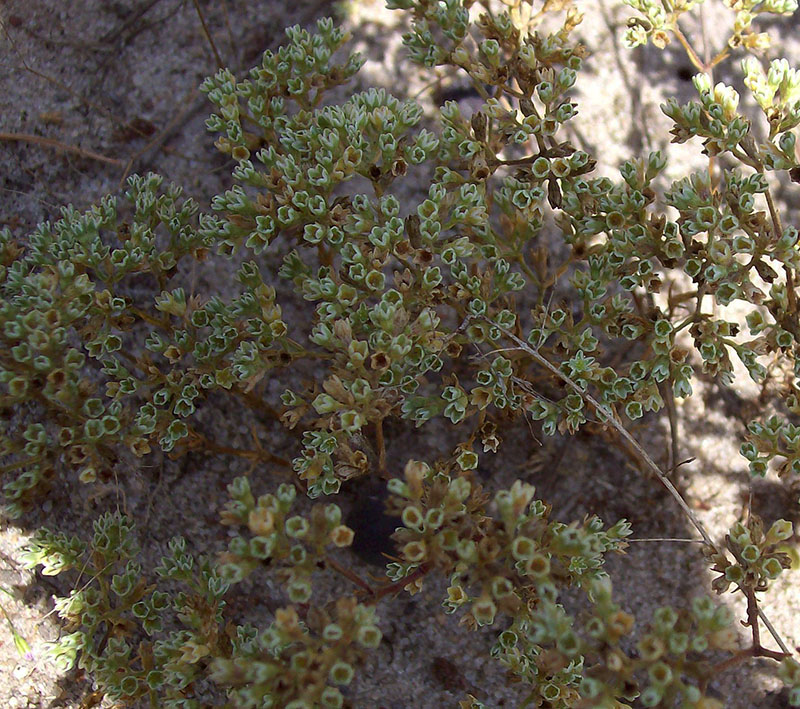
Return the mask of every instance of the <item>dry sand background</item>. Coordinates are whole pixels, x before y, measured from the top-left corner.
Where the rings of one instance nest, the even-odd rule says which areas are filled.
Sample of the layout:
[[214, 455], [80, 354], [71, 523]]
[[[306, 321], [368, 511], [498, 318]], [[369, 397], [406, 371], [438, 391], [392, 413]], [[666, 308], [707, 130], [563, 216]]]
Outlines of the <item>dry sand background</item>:
[[[36, 135], [98, 154], [106, 159], [54, 150], [40, 142], [0, 140], [0, 224], [22, 236], [40, 220], [57, 218], [60, 205], [71, 202], [81, 210], [108, 192], [118, 192], [125, 172], [154, 170], [183, 186], [202, 205], [230, 184], [229, 169], [202, 125], [209, 108], [196, 86], [217, 66], [198, 14], [198, 7], [224, 63], [242, 74], [265, 50], [283, 42], [282, 27], [336, 12], [331, 3], [315, 1], [191, 0], [0, 0], [0, 133]], [[182, 461], [151, 459], [147, 466], [122, 473], [124, 497], [109, 488], [88, 501], [67, 485], [21, 528], [10, 524], [0, 531], [0, 587], [13, 593], [0, 601], [33, 648], [32, 660], [17, 656], [7, 625], [0, 621], [0, 707], [79, 707], [83, 693], [77, 672], [61, 678], [42, 658], [43, 643], [59, 635], [50, 597], [65, 590], [64, 584], [20, 569], [18, 551], [36, 524], [49, 523], [76, 533], [85, 532], [98, 513], [119, 503], [139, 521], [142, 546], [154, 561], [175, 532], [185, 535], [194, 551], [221, 549], [227, 533], [216, 521], [227, 483], [247, 468], [241, 461], [188, 456]], [[578, 33], [592, 54], [574, 92], [581, 112], [571, 139], [600, 159], [599, 173], [612, 175], [623, 159], [657, 147], [670, 153], [670, 179], [704, 166], [697, 145], [668, 146], [669, 123], [657, 107], [667, 96], [692, 99], [691, 68], [679, 47], [625, 51], [619, 41], [629, 12], [612, 1], [578, 2], [587, 15]], [[443, 615], [438, 600], [444, 585], [432, 582], [429, 595], [394, 600], [379, 609], [386, 641], [372, 656], [349, 695], [353, 707], [446, 707], [477, 687], [487, 706], [518, 706], [520, 695], [487, 658], [491, 633], [468, 634]], [[632, 520], [636, 539], [691, 536], [686, 521], [658, 483], [636, 472], [611, 444], [596, 437], [546, 441], [540, 447], [522, 422], [509, 431], [498, 455], [481, 463], [492, 487], [509, 484], [516, 476], [532, 482], [564, 522], [596, 511], [608, 524], [623, 516]], [[687, 499], [717, 539], [740, 516], [751, 490], [744, 462], [737, 453], [739, 437], [756, 408], [755, 391], [743, 385], [727, 391], [703, 382], [678, 412], [682, 457], [696, 457], [683, 471]], [[645, 620], [659, 604], [680, 603], [707, 590], [710, 579], [693, 544], [642, 541], [608, 563], [623, 607]], [[427, 78], [403, 61], [398, 35], [392, 32], [398, 13], [385, 12], [379, 0], [350, 3], [345, 21], [353, 28], [355, 44], [371, 58], [359, 77], [359, 88], [383, 84], [396, 93], [414, 95], [430, 108], [433, 100]], [[771, 662], [753, 661], [722, 677], [714, 688], [731, 709], [788, 707]], [[763, 608], [790, 647], [800, 643], [799, 573], [787, 572], [764, 599]], [[752, 507], [769, 522], [781, 516], [798, 522], [797, 492], [771, 477], [752, 486]], [[198, 419], [231, 445], [246, 445], [251, 421], [241, 412], [207, 405]], [[232, 603], [264, 623], [281, 599], [278, 589], [269, 584], [244, 585]], [[448, 431], [434, 427], [420, 434], [399, 430], [391, 452], [426, 457], [440, 450]], [[730, 14], [719, 2], [702, 8], [703, 24], [687, 22], [686, 33], [718, 47]], [[232, 268], [227, 264], [213, 264], [180, 276], [198, 290], [224, 290]], [[661, 463], [666, 459], [667, 423], [652, 416], [634, 432]], [[800, 36], [791, 32], [795, 19], [768, 23], [781, 40], [773, 55], [800, 59]], [[262, 426], [258, 432], [263, 446], [292, 455], [294, 443], [275, 426]], [[781, 192], [785, 221], [797, 223], [798, 200], [790, 190]], [[722, 597], [743, 618], [743, 606], [735, 596]], [[330, 593], [347, 589], [338, 578], [331, 580]], [[308, 317], [299, 309], [287, 317]]]

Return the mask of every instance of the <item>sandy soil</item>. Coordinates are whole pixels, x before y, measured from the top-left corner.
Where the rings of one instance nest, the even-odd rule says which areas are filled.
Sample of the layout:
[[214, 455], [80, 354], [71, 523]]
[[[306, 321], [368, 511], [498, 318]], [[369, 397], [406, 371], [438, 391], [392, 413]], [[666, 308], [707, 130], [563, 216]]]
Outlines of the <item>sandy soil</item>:
[[[0, 0], [0, 133], [17, 135], [0, 139], [0, 224], [22, 236], [41, 220], [58, 218], [59, 206], [70, 202], [82, 210], [107, 192], [118, 192], [126, 173], [154, 170], [179, 183], [203, 205], [230, 183], [229, 170], [202, 124], [209, 107], [196, 89], [203, 77], [216, 70], [216, 57], [240, 71], [282, 40], [281, 27], [297, 22], [307, 25], [336, 8], [316, 0], [283, 3], [272, 0], [167, 0], [52, 2], [45, 0]], [[56, 525], [72, 533], [85, 532], [98, 512], [120, 503], [140, 522], [142, 548], [155, 561], [175, 532], [186, 536], [194, 552], [222, 549], [227, 531], [216, 522], [228, 482], [248, 467], [239, 460], [190, 457], [179, 462], [156, 458], [140, 469], [121, 471], [122, 491], [101, 491], [91, 499], [67, 485], [21, 526], [7, 525], [0, 532], [0, 591], [0, 602], [33, 650], [29, 658], [17, 655], [8, 626], [0, 618], [0, 707], [78, 707], [89, 690], [77, 672], [62, 677], [42, 657], [43, 644], [59, 635], [51, 597], [65, 592], [64, 583], [22, 570], [18, 562], [20, 547], [39, 524]], [[629, 12], [608, 0], [583, 4], [587, 18], [578, 32], [592, 53], [575, 89], [581, 113], [572, 140], [600, 158], [599, 173], [612, 175], [624, 158], [657, 148], [670, 152], [670, 179], [704, 165], [697, 146], [669, 146], [669, 123], [657, 107], [669, 95], [687, 101], [694, 95], [687, 61], [679, 47], [625, 51], [618, 42]], [[454, 707], [467, 690], [481, 694], [488, 706], [518, 706], [520, 696], [487, 657], [491, 633], [469, 634], [441, 613], [441, 584], [431, 583], [428, 593], [387, 603], [380, 611], [386, 640], [363, 669], [349, 698], [354, 707]], [[590, 436], [536, 442], [523, 421], [508, 431], [498, 454], [481, 462], [489, 487], [509, 485], [517, 476], [531, 482], [565, 522], [596, 511], [609, 524], [624, 516], [632, 521], [636, 539], [689, 538], [692, 530], [659, 483], [634, 469], [612, 441]], [[737, 447], [758, 393], [744, 385], [726, 391], [702, 382], [696, 395], [678, 408], [680, 454], [695, 461], [683, 467], [683, 490], [696, 513], [718, 539], [741, 514], [750, 494], [754, 509], [769, 522], [780, 517], [800, 520], [796, 495], [774, 477], [751, 485]], [[628, 554], [608, 561], [623, 607], [644, 619], [663, 603], [680, 603], [709, 589], [710, 578], [693, 543], [643, 541], [632, 544]], [[353, 27], [355, 44], [370, 57], [359, 79], [360, 86], [381, 85], [416, 96], [430, 109], [435, 101], [425, 78], [402, 61], [394, 14], [382, 10], [382, 2], [351, 2], [345, 20]], [[771, 663], [755, 661], [723, 676], [713, 688], [731, 709], [788, 707]], [[788, 572], [764, 599], [764, 611], [790, 647], [800, 644], [800, 597], [797, 593], [798, 571]], [[199, 413], [199, 424], [211, 427], [232, 446], [248, 441], [252, 421], [243, 413], [214, 404]], [[431, 456], [447, 447], [448, 431], [440, 425], [418, 433], [399, 429], [389, 451], [397, 455]], [[269, 618], [280, 595], [275, 586], [245, 586], [238, 601], [254, 620]], [[686, 23], [686, 33], [717, 46], [729, 14], [720, 3], [707, 3], [703, 25]], [[668, 425], [665, 419], [649, 418], [633, 432], [662, 465], [667, 459]], [[182, 276], [197, 289], [225, 290], [231, 266], [214, 263]], [[800, 58], [800, 36], [791, 36], [789, 21], [769, 23], [781, 40], [775, 55]], [[267, 448], [290, 451], [296, 443], [275, 426], [259, 429], [260, 442]], [[798, 200], [787, 190], [782, 205], [786, 222], [797, 219]], [[723, 597], [741, 618], [743, 607], [734, 596]], [[332, 579], [328, 592], [346, 589], [340, 579]], [[354, 557], [346, 560], [363, 573], [370, 570]], [[300, 308], [289, 316], [306, 317]]]

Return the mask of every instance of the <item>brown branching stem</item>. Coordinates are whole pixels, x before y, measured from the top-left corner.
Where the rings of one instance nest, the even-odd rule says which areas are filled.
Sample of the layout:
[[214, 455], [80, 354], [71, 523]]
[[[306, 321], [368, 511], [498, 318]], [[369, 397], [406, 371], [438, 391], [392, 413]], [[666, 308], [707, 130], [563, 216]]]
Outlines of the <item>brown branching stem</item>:
[[370, 596], [369, 602], [374, 603], [389, 595], [400, 592], [409, 584], [423, 577], [432, 570], [432, 566], [428, 563], [424, 563], [407, 576], [394, 582], [377, 587], [373, 587], [350, 569], [338, 563], [329, 556], [325, 556], [325, 563], [359, 587], [364, 592]]
[[[234, 393], [241, 397], [251, 409], [262, 412], [279, 423], [282, 423], [281, 414], [255, 393], [242, 390], [235, 390]], [[295, 429], [291, 429], [284, 426], [285, 431], [296, 438], [302, 438], [302, 432]]]
[[373, 588], [365, 581], [349, 568], [340, 564], [329, 556], [325, 556], [325, 561], [326, 565], [333, 569], [346, 578], [371, 595], [375, 594]]
[[716, 550], [716, 547], [702, 524], [666, 475], [634, 438], [616, 419], [613, 413], [605, 405], [601, 404], [592, 396], [583, 390], [569, 377], [563, 373], [548, 360], [526, 343], [504, 328], [497, 326], [504, 334], [538, 363], [564, 382], [595, 409], [596, 413], [601, 414], [607, 421], [632, 448], [661, 481], [685, 513], [701, 535], [708, 546]]
[[386, 596], [394, 594], [402, 590], [408, 585], [425, 576], [431, 569], [431, 565], [424, 563], [413, 572], [407, 576], [397, 581], [371, 590], [374, 602]]
[[[714, 63], [707, 60], [701, 60], [699, 56], [687, 39], [678, 26], [676, 21], [673, 32], [684, 48], [692, 64], [701, 72], [711, 76], [713, 71]], [[708, 166], [709, 184], [712, 192], [716, 192], [716, 186], [714, 180], [714, 165], [715, 163], [714, 156], [709, 156]], [[718, 59], [721, 61], [723, 57]]]
[[241, 457], [256, 462], [264, 462], [276, 465], [287, 470], [291, 470], [291, 462], [288, 460], [273, 454], [263, 449], [253, 450], [248, 450], [235, 448], [219, 444], [200, 433], [193, 431], [191, 435], [190, 447], [202, 448], [215, 453], [231, 455]]
[[672, 31], [684, 48], [693, 66], [699, 71], [704, 73], [708, 69], [705, 64], [700, 58], [676, 23]]
[[167, 320], [162, 320], [152, 316], [148, 313], [136, 307], [131, 307], [130, 310], [133, 314], [140, 318], [144, 321], [161, 329], [168, 332], [172, 330], [172, 324]]
[[0, 467], [0, 474], [4, 474], [24, 467], [29, 466], [42, 461], [46, 457], [42, 454], [32, 457], [23, 458]]
[[670, 431], [670, 444], [668, 448], [668, 462], [667, 469], [671, 475], [676, 470], [680, 455], [678, 424], [674, 393], [668, 382], [663, 387], [662, 397], [665, 403], [668, 416]]
[[760, 613], [755, 596], [755, 591], [751, 588], [743, 588], [747, 601], [747, 621], [742, 623], [751, 628], [752, 636], [752, 646], [740, 651], [723, 661], [713, 666], [710, 677], [714, 677], [748, 659], [761, 657], [779, 661], [791, 654], [787, 652], [778, 652], [762, 646], [760, 641], [759, 618]]
[[162, 147], [174, 132], [186, 121], [199, 111], [204, 109], [206, 99], [205, 95], [200, 95], [198, 90], [193, 88], [175, 103], [183, 107], [180, 111], [176, 111], [165, 127], [161, 130], [142, 148], [136, 152], [128, 159], [118, 183], [118, 189], [122, 189], [128, 176], [132, 172], [143, 173], [159, 150], [167, 151], [167, 147]]
[[386, 471], [386, 449], [383, 428], [383, 419], [378, 419], [375, 423], [375, 429], [376, 445], [378, 456], [379, 471]]
[[780, 661], [787, 656], [783, 653], [774, 651], [761, 647], [750, 647], [736, 653], [727, 659], [713, 666], [711, 676], [716, 677], [721, 673], [739, 664], [743, 661], [752, 658], [762, 657]]

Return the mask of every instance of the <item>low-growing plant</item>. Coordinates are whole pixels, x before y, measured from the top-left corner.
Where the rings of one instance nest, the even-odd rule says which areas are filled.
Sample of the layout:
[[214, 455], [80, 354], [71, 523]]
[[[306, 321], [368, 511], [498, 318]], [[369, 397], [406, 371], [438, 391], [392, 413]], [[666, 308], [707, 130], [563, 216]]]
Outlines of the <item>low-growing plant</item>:
[[[26, 562], [48, 574], [75, 572], [73, 591], [55, 604], [67, 631], [50, 649], [60, 666], [84, 668], [101, 694], [124, 706], [201, 707], [205, 690], [221, 692], [230, 707], [342, 707], [361, 658], [381, 643], [380, 600], [402, 592], [419, 593], [434, 574], [449, 580], [443, 607], [469, 627], [497, 627], [492, 655], [524, 691], [523, 705], [551, 707], [724, 706], [706, 693], [709, 681], [749, 657], [774, 659], [793, 706], [800, 706], [800, 665], [760, 609], [760, 596], [788, 565], [792, 524], [780, 519], [767, 528], [754, 514], [734, 523], [723, 541], [714, 541], [673, 485], [670, 468], [659, 466], [630, 432], [630, 423], [692, 394], [700, 372], [728, 386], [737, 378], [737, 360], [756, 383], [780, 369], [774, 415], [752, 421], [740, 450], [754, 475], [765, 475], [774, 459], [782, 476], [800, 472], [800, 323], [797, 304], [798, 229], [783, 222], [772, 192], [778, 180], [800, 180], [794, 129], [800, 124], [800, 73], [781, 58], [766, 66], [759, 57], [770, 39], [750, 26], [763, 13], [791, 15], [797, 0], [726, 0], [735, 17], [727, 46], [704, 63], [677, 23], [697, 2], [626, 0], [636, 13], [623, 37], [627, 45], [681, 43], [695, 67], [696, 101], [664, 104], [675, 142], [700, 141], [710, 166], [661, 188], [666, 161], [659, 151], [625, 161], [618, 180], [593, 176], [597, 160], [563, 138], [563, 128], [579, 110], [570, 96], [587, 56], [572, 36], [582, 14], [568, 3], [548, 2], [538, 12], [525, 0], [388, 0], [389, 7], [409, 12], [412, 27], [403, 39], [411, 61], [427, 69], [446, 68], [468, 76], [483, 105], [471, 113], [447, 101], [431, 124], [419, 103], [373, 88], [336, 103], [329, 92], [352, 81], [363, 61], [346, 50], [349, 37], [330, 20], [319, 21], [315, 32], [289, 27], [287, 43], [242, 77], [223, 69], [201, 86], [216, 109], [206, 124], [233, 163], [233, 185], [205, 210], [156, 175], [132, 176], [122, 202], [110, 196], [84, 214], [70, 207], [23, 239], [0, 231], [0, 407], [15, 419], [0, 435], [6, 516], [18, 519], [60, 477], [95, 485], [159, 448], [174, 458], [194, 450], [246, 456], [260, 471], [231, 481], [221, 523], [236, 528], [225, 553], [196, 560], [178, 536], [153, 574], [143, 573], [132, 520], [117, 511], [97, 518], [90, 541], [42, 528], [26, 550]], [[503, 489], [484, 489], [475, 473], [480, 457], [496, 452], [511, 421], [528, 414], [545, 435], [573, 434], [597, 421], [670, 491], [696, 528], [717, 594], [730, 589], [745, 597], [752, 644], [738, 652], [731, 611], [705, 596], [683, 609], [661, 608], [634, 633], [634, 618], [615, 601], [604, 563], [607, 552], [622, 552], [633, 529], [624, 519], [608, 526], [596, 516], [564, 525], [524, 480]], [[331, 553], [354, 539], [336, 503], [297, 504], [297, 494], [317, 501], [369, 476], [387, 479], [387, 513], [397, 517], [396, 550], [380, 583], [368, 583]], [[281, 423], [297, 437], [292, 459], [264, 450], [240, 451], [210, 438], [194, 415], [222, 395]], [[421, 428], [436, 419], [449, 420], [458, 441], [436, 459], [387, 461], [390, 428], [403, 420]], [[266, 628], [236, 622], [226, 598], [253, 573], [280, 583], [287, 599]], [[237, 259], [237, 294], [189, 294], [179, 283], [183, 264], [225, 257]], [[743, 55], [744, 82], [762, 112], [748, 118], [733, 87], [711, 81], [710, 71], [730, 55]], [[353, 591], [336, 599], [314, 590], [323, 569], [344, 576]], [[572, 616], [559, 599], [571, 587], [585, 595], [585, 613]], [[285, 303], [298, 296], [310, 304], [308, 320], [287, 319]], [[550, 34], [536, 30], [546, 13], [566, 10], [562, 26]], [[726, 319], [729, 305], [743, 306], [747, 320]], [[302, 383], [296, 373], [307, 363], [314, 379]], [[782, 649], [763, 646], [764, 627]], [[460, 706], [484, 706], [471, 695]]]

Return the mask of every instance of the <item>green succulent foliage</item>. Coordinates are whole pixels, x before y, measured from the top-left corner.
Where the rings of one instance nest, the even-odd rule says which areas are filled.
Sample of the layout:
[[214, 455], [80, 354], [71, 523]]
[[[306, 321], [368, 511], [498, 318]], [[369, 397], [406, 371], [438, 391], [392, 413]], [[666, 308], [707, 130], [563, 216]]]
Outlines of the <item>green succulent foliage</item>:
[[792, 658], [787, 658], [782, 661], [778, 672], [779, 676], [786, 686], [791, 687], [788, 699], [791, 706], [800, 706], [800, 664]]
[[353, 681], [356, 663], [380, 643], [381, 633], [376, 624], [374, 608], [357, 603], [354, 599], [340, 599], [331, 613], [321, 610], [309, 617], [307, 624], [300, 620], [294, 607], [279, 609], [274, 622], [264, 632], [251, 626], [238, 626], [233, 644], [234, 659], [217, 658], [211, 664], [211, 677], [215, 682], [233, 687], [230, 695], [233, 707], [344, 707], [344, 697], [339, 687], [345, 688]]
[[[405, 479], [390, 480], [391, 504], [405, 526], [395, 534], [404, 561], [387, 565], [387, 574], [398, 582], [424, 567], [437, 569], [449, 577], [448, 595], [443, 605], [449, 614], [462, 610], [468, 614], [461, 620], [471, 627], [506, 625], [490, 653], [518, 680], [530, 686], [527, 703], [548, 702], [553, 707], [612, 706], [620, 699], [640, 699], [645, 706], [671, 705], [680, 699], [687, 706], [703, 706], [708, 697], [696, 686], [713, 676], [706, 661], [690, 661], [686, 655], [714, 649], [736, 650], [737, 636], [731, 626], [733, 613], [706, 597], [695, 599], [690, 612], [660, 608], [649, 631], [637, 642], [638, 656], [621, 647], [633, 631], [634, 618], [613, 602], [610, 580], [602, 568], [607, 552], [623, 552], [632, 529], [624, 519], [606, 530], [597, 516], [569, 525], [549, 520], [550, 506], [534, 497], [534, 488], [519, 481], [494, 495], [495, 516], [486, 513], [487, 498], [464, 477], [452, 477], [413, 460], [406, 466]], [[579, 625], [558, 600], [563, 588], [582, 588], [593, 611]], [[777, 523], [762, 542], [765, 546], [786, 539], [787, 528]], [[413, 592], [421, 591], [421, 583], [414, 584]], [[511, 624], [500, 621], [506, 615]]]
[[[22, 246], [5, 230], [0, 235], [3, 264], [0, 277], [3, 298], [0, 307], [0, 406], [26, 408], [38, 422], [5, 430], [0, 434], [0, 451], [8, 461], [4, 472], [19, 471], [16, 477], [4, 484], [7, 516], [18, 517], [26, 504], [61, 470], [75, 470], [83, 483], [108, 478], [125, 448], [142, 457], [155, 445], [168, 452], [191, 438], [191, 416], [211, 390], [236, 388], [240, 391], [271, 369], [291, 362], [291, 348], [273, 288], [263, 282], [258, 266], [246, 262], [238, 274], [242, 294], [227, 303], [215, 296], [205, 300], [187, 296], [183, 288], [165, 289], [184, 257], [203, 260], [213, 241], [198, 230], [196, 204], [173, 185], [162, 188], [162, 179], [153, 175], [129, 178], [124, 218], [112, 197], [83, 215], [68, 207], [55, 225], [43, 224]], [[148, 278], [158, 294], [148, 300], [114, 292], [134, 279]]]
[[[28, 567], [42, 566], [44, 574], [53, 575], [74, 571], [89, 579], [78, 583], [68, 596], [56, 599], [55, 607], [65, 626], [65, 633], [48, 647], [47, 653], [62, 671], [77, 666], [94, 676], [108, 697], [125, 705], [147, 700], [153, 706], [177, 707], [201, 707], [201, 702], [185, 700], [184, 688], [202, 678], [208, 656], [224, 644], [222, 613], [225, 604], [222, 598], [229, 587], [207, 560], [197, 562], [187, 551], [184, 539], [176, 538], [169, 543], [169, 554], [163, 558], [154, 578], [147, 580], [137, 559], [136, 533], [129, 518], [117, 513], [108, 513], [94, 522], [94, 536], [87, 542], [43, 529], [37, 532], [22, 557]], [[162, 586], [168, 581], [181, 586], [184, 590], [172, 592], [157, 590], [159, 578]], [[174, 630], [169, 626], [178, 623], [184, 629]]]
[[[663, 50], [670, 41], [669, 32], [675, 30], [679, 17], [703, 2], [703, 0], [681, 0], [666, 6], [653, 0], [624, 0], [624, 2], [638, 12], [638, 16], [630, 18], [623, 40], [628, 49], [649, 43]], [[750, 25], [761, 14], [792, 15], [798, 8], [797, 0], [726, 0], [726, 5], [736, 12], [728, 44], [730, 48], [744, 47], [750, 50], [764, 49], [770, 46], [769, 34], [755, 32]]]
[[264, 494], [256, 500], [251, 493], [248, 479], [240, 476], [227, 487], [232, 498], [222, 513], [222, 523], [230, 525], [246, 525], [252, 535], [249, 539], [238, 535], [230, 539], [228, 551], [220, 557], [220, 574], [230, 583], [238, 583], [260, 565], [281, 563], [283, 567], [276, 573], [284, 584], [290, 600], [294, 603], [308, 603], [312, 592], [312, 574], [317, 568], [317, 560], [324, 555], [326, 546], [345, 547], [353, 541], [353, 531], [341, 523], [342, 515], [340, 508], [334, 504], [313, 506], [310, 518], [300, 515], [289, 515], [297, 490], [290, 484], [281, 484], [275, 494]]
[[738, 521], [731, 529], [726, 537], [726, 546], [735, 558], [731, 562], [723, 552], [713, 555], [709, 558], [715, 563], [711, 570], [722, 574], [712, 582], [712, 587], [719, 593], [726, 591], [732, 583], [741, 588], [746, 588], [762, 592], [767, 590], [769, 583], [777, 578], [783, 571], [791, 566], [791, 556], [782, 549], [785, 542], [793, 536], [794, 532], [792, 523], [782, 519], [778, 520], [765, 532], [761, 520], [754, 515], [745, 525]]
[[[322, 605], [302, 623], [293, 605], [276, 611], [275, 622], [263, 632], [244, 624], [227, 631], [225, 595], [244, 576], [231, 571], [252, 561], [265, 565], [280, 558], [291, 571], [285, 575], [289, 600], [302, 605], [309, 601], [312, 556], [296, 545], [285, 551], [286, 541], [303, 540], [318, 552], [329, 541], [344, 547], [352, 541], [352, 532], [340, 524], [341, 513], [335, 505], [316, 507], [309, 524], [302, 516], [281, 517], [292, 505], [294, 487], [280, 486], [275, 495], [263, 495], [255, 505], [245, 478], [238, 478], [230, 487], [232, 498], [223, 514], [223, 522], [246, 519], [260, 535], [248, 543], [238, 537], [231, 541], [231, 549], [244, 548], [238, 556], [232, 551], [215, 561], [197, 560], [187, 552], [185, 539], [174, 537], [152, 580], [144, 577], [137, 556], [136, 532], [130, 520], [121, 514], [107, 514], [95, 521], [93, 538], [87, 542], [42, 528], [25, 550], [23, 560], [28, 567], [41, 566], [44, 574], [53, 575], [74, 571], [89, 577], [67, 596], [56, 599], [55, 608], [65, 624], [65, 635], [48, 646], [47, 654], [63, 672], [76, 665], [95, 677], [106, 696], [126, 707], [146, 700], [151, 706], [184, 708], [205, 706], [196, 689], [186, 689], [209, 678], [227, 692], [231, 707], [295, 706], [342, 706], [343, 698], [337, 687], [351, 683], [355, 660], [382, 641], [374, 609], [347, 598], [338, 599], [330, 615]], [[264, 551], [273, 539], [264, 534], [271, 513], [281, 520], [281, 537], [268, 556]], [[181, 591], [158, 591], [164, 586]]]
[[[299, 434], [291, 461], [261, 455], [294, 477], [256, 498], [248, 476], [233, 479], [221, 523], [238, 529], [217, 559], [196, 561], [179, 538], [149, 580], [142, 572], [132, 521], [119, 513], [102, 516], [89, 542], [44, 529], [30, 543], [24, 559], [47, 575], [78, 571], [84, 578], [56, 605], [68, 631], [50, 650], [63, 669], [77, 664], [118, 704], [200, 708], [205, 692], [222, 691], [230, 707], [343, 707], [358, 664], [382, 640], [375, 605], [389, 593], [421, 591], [428, 573], [449, 579], [444, 608], [468, 626], [497, 628], [492, 655], [526, 690], [525, 706], [618, 707], [637, 700], [644, 706], [718, 707], [703, 691], [713, 673], [705, 651], [735, 651], [730, 614], [705, 597], [685, 609], [661, 608], [641, 635], [633, 637], [634, 619], [614, 601], [604, 555], [624, 550], [632, 529], [624, 519], [608, 527], [595, 515], [565, 525], [524, 481], [489, 495], [475, 481], [480, 454], [498, 450], [503, 423], [529, 415], [546, 435], [577, 432], [590, 421], [621, 427], [690, 394], [698, 372], [730, 385], [738, 360], [757, 383], [766, 381], [769, 367], [791, 372], [774, 415], [751, 423], [741, 450], [753, 474], [764, 475], [775, 458], [781, 474], [800, 471], [798, 413], [797, 228], [782, 225], [770, 192], [770, 177], [798, 173], [793, 129], [800, 125], [800, 78], [787, 62], [744, 61], [745, 82], [765, 117], [768, 137], [761, 142], [734, 89], [696, 75], [697, 101], [662, 105], [677, 143], [699, 138], [708, 157], [726, 155], [741, 165], [716, 179], [701, 171], [662, 187], [666, 161], [659, 151], [624, 162], [618, 179], [592, 176], [597, 161], [564, 138], [564, 127], [579, 110], [571, 98], [586, 52], [569, 37], [579, 18], [571, 11], [561, 31], [541, 37], [516, 1], [473, 19], [461, 0], [390, 0], [389, 7], [410, 11], [411, 25], [403, 40], [414, 63], [466, 72], [484, 102], [472, 115], [450, 100], [430, 122], [419, 103], [370, 88], [337, 103], [326, 92], [352, 81], [364, 60], [346, 52], [348, 35], [326, 19], [313, 32], [289, 27], [286, 43], [241, 78], [224, 69], [201, 85], [216, 109], [206, 125], [233, 162], [233, 184], [204, 211], [156, 175], [130, 177], [124, 200], [106, 199], [83, 215], [68, 207], [56, 224], [43, 224], [23, 242], [0, 231], [0, 409], [16, 417], [0, 434], [6, 515], [18, 518], [57, 475], [75, 474], [86, 485], [111, 478], [122, 455], [147, 456], [155, 447], [175, 457], [198, 446], [231, 452], [207, 439], [192, 418], [215, 395], [234, 397]], [[389, 583], [357, 598], [323, 599], [313, 588], [316, 574], [339, 566], [334, 553], [354, 540], [336, 503], [305, 505], [296, 495], [333, 495], [352, 480], [375, 471], [363, 441], [375, 438], [385, 465], [384, 422], [401, 420], [421, 427], [436, 418], [461, 435], [450, 455], [386, 471], [398, 556], [385, 568]], [[705, 545], [715, 591], [740, 590], [750, 603], [787, 567], [792, 524], [779, 519], [767, 531], [754, 515], [730, 528], [725, 551]], [[279, 581], [287, 600], [265, 629], [235, 622], [226, 603], [245, 579], [267, 573]], [[629, 23], [626, 44], [666, 44], [679, 16], [698, 3], [627, 2], [642, 15]], [[237, 261], [235, 295], [190, 294], [177, 277], [184, 265], [219, 257]], [[791, 14], [797, 2], [730, 2], [736, 14], [728, 50], [762, 48], [766, 40], [750, 28], [756, 14]], [[781, 675], [800, 706], [797, 662], [779, 653]], [[288, 323], [281, 307], [289, 298], [307, 300], [311, 317]], [[567, 589], [580, 589], [589, 610], [574, 618], [560, 601]], [[725, 318], [729, 304], [747, 308], [746, 325]], [[302, 364], [314, 371], [302, 383], [293, 371]], [[419, 187], [409, 196], [397, 187], [403, 182]], [[542, 377], [531, 372], [544, 361], [551, 364]], [[284, 394], [270, 403], [278, 377]], [[483, 706], [472, 695], [462, 706]]]
[[552, 597], [558, 586], [577, 586], [586, 588], [592, 579], [602, 577], [603, 555], [610, 551], [622, 551], [625, 547], [624, 538], [632, 532], [624, 519], [605, 532], [600, 518], [593, 517], [580, 524], [567, 525], [548, 521], [550, 506], [534, 498], [534, 487], [517, 480], [510, 490], [501, 490], [494, 496], [497, 517], [488, 517], [485, 508], [486, 499], [480, 488], [464, 477], [434, 472], [426, 463], [410, 460], [405, 471], [405, 481], [395, 478], [389, 482], [389, 489], [394, 495], [390, 508], [396, 510], [404, 526], [394, 534], [405, 563], [390, 564], [388, 573], [395, 580], [402, 579], [421, 565], [438, 568], [451, 579], [445, 608], [450, 613], [470, 604], [473, 621], [479, 625], [492, 624], [497, 611], [513, 616], [519, 614], [524, 605], [537, 596]]
[[602, 657], [603, 661], [588, 665], [578, 688], [581, 697], [592, 706], [610, 707], [619, 696], [628, 701], [636, 699], [643, 706], [719, 707], [723, 706], [700, 690], [714, 674], [708, 663], [694, 659], [710, 650], [734, 651], [737, 647], [736, 631], [732, 626], [733, 615], [727, 607], [718, 605], [708, 596], [694, 597], [690, 609], [659, 608], [636, 643], [636, 650], [632, 652], [626, 638], [633, 630], [634, 618], [620, 609], [612, 600], [610, 584], [602, 581], [595, 584], [592, 595], [597, 608], [585, 624], [583, 641], [587, 654]]
[[[796, 474], [800, 473], [800, 448], [798, 442], [800, 432], [795, 424], [774, 414], [764, 421], [755, 420], [748, 423], [746, 441], [740, 446], [740, 453], [748, 461], [751, 474], [763, 477], [767, 474], [771, 460], [780, 460], [777, 470], [779, 476], [784, 477], [792, 473]], [[785, 400], [790, 414], [798, 410], [796, 397], [793, 393]]]

